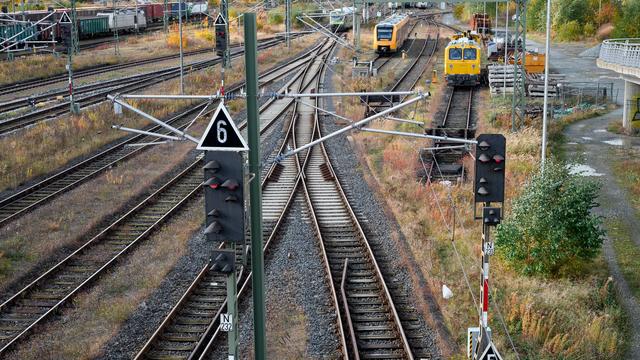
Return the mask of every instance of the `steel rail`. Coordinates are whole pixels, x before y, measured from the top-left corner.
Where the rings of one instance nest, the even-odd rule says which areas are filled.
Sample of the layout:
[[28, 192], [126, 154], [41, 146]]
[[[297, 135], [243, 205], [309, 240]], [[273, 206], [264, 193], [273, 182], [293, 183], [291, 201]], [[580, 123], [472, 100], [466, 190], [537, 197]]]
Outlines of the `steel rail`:
[[[5, 325], [1, 331], [5, 333], [0, 341], [0, 354], [4, 353], [30, 332], [40, 323], [113, 264], [117, 260], [164, 222], [187, 201], [195, 197], [201, 190], [201, 180], [200, 168], [202, 160], [198, 159], [170, 181], [97, 235], [2, 304], [0, 306], [0, 323], [14, 324], [17, 328], [14, 336], [7, 335], [9, 325]], [[118, 251], [113, 254], [105, 261], [99, 261], [100, 250], [107, 250], [115, 246]], [[18, 310], [30, 309], [23, 314], [36, 314], [36, 318], [21, 328], [18, 323], [27, 321]], [[65, 270], [79, 276], [80, 283], [69, 280], [69, 275], [64, 273]], [[262, 124], [261, 132], [266, 131], [277, 119], [272, 120]], [[153, 206], [161, 206], [168, 203], [172, 206], [167, 210], [158, 212]], [[47, 292], [53, 284], [55, 289], [63, 288], [63, 294], [54, 295], [55, 291]], [[130, 240], [126, 240], [120, 237], [132, 233], [136, 236]], [[82, 256], [88, 257], [88, 264], [82, 265]], [[70, 291], [64, 291], [64, 285], [71, 285]], [[77, 268], [85, 270], [73, 272]], [[32, 311], [40, 307], [42, 311]], [[46, 298], [50, 303], [45, 306]], [[83, 271], [88, 273], [82, 277]], [[97, 265], [97, 269], [91, 269]]]
[[[349, 260], [347, 256], [344, 261], [344, 264], [340, 287], [342, 299], [342, 304], [345, 312], [346, 318], [351, 319], [351, 316], [347, 299], [346, 287], [346, 283], [348, 267], [348, 262]], [[355, 360], [360, 360], [359, 352], [358, 348], [357, 341], [352, 321], [350, 320], [349, 319], [348, 323], [349, 332], [352, 345], [352, 348]]]
[[[84, 77], [127, 68], [180, 58], [178, 54], [170, 54], [147, 59], [135, 60], [124, 63], [120, 63], [108, 65], [98, 65], [74, 71], [74, 79], [78, 79]], [[68, 77], [66, 72], [42, 78], [33, 79], [6, 84], [0, 86], [0, 95], [4, 95], [60, 82], [66, 81]], [[202, 49], [185, 52], [183, 56], [190, 56], [209, 53], [213, 51], [210, 49]], [[282, 41], [281, 37], [276, 36], [260, 39], [260, 43], [266, 43], [274, 41]], [[230, 44], [230, 48], [243, 48], [243, 43]]]
[[[96, 84], [92, 85], [98, 90], [89, 95], [80, 98], [76, 98], [75, 102], [82, 108], [100, 103], [105, 100], [106, 94], [125, 91], [129, 92], [139, 90], [165, 81], [179, 76], [180, 72], [179, 67], [166, 70], [161, 70], [157, 72], [151, 73], [141, 79], [137, 79], [132, 82], [106, 89], [102, 89], [100, 84]], [[15, 131], [39, 121], [56, 117], [68, 113], [69, 102], [65, 101], [56, 105], [19, 116], [8, 120], [0, 121], [0, 135], [6, 134]], [[201, 70], [219, 63], [221, 59], [213, 59], [190, 64], [184, 72], [188, 73]], [[280, 42], [271, 43], [259, 45], [259, 50], [272, 47]], [[243, 50], [232, 54], [232, 58], [242, 56]]]
[[[220, 330], [217, 324], [220, 318], [216, 318], [215, 322], [211, 324], [211, 327], [216, 329], [214, 333], [204, 350], [198, 357], [193, 356], [189, 358], [203, 360], [207, 358], [215, 348], [215, 344], [219, 340]], [[301, 182], [304, 175], [302, 169], [299, 164], [300, 160], [298, 154], [297, 156], [284, 160], [289, 162], [295, 161], [298, 174], [293, 190], [288, 201], [292, 201]], [[242, 284], [237, 298], [241, 298], [249, 290], [252, 273], [250, 272]], [[293, 139], [295, 146], [295, 130], [297, 115], [297, 108], [298, 104], [295, 103], [296, 110], [293, 111], [293, 120], [290, 125], [288, 137]], [[326, 61], [326, 57], [335, 46], [335, 42], [330, 44], [330, 48], [326, 49], [326, 54], [320, 58], [317, 62], [320, 68], [324, 68]], [[275, 232], [271, 232], [271, 234], [263, 246], [264, 251], [268, 253], [269, 246], [275, 239], [279, 235]], [[309, 82], [302, 86], [301, 89], [307, 89], [315, 79], [320, 78], [319, 74], [315, 74]], [[271, 174], [280, 170], [275, 170], [279, 167], [274, 163], [267, 174]], [[287, 141], [284, 141], [278, 153], [284, 153], [286, 150]], [[277, 226], [285, 220], [284, 215], [278, 219]], [[339, 327], [339, 332], [344, 340], [344, 335], [341, 327]], [[346, 345], [343, 339], [343, 346], [347, 346]]]
[[[342, 265], [342, 259], [338, 259], [339, 255], [331, 256], [343, 248], [354, 250], [353, 256], [361, 258], [371, 266], [373, 274], [368, 273], [362, 277], [374, 279], [374, 292], [379, 292], [379, 304], [383, 307], [376, 310], [387, 315], [367, 319], [373, 322], [386, 322], [382, 319], [391, 319], [391, 324], [381, 325], [389, 331], [397, 333], [397, 335], [390, 335], [385, 346], [396, 346], [386, 350], [381, 349], [382, 339], [371, 339], [366, 348], [367, 351], [380, 351], [380, 353], [368, 354], [361, 353], [360, 356], [367, 355], [381, 358], [401, 355], [396, 352], [401, 351], [403, 358], [414, 359], [400, 319], [375, 256], [342, 188], [329, 159], [324, 145], [320, 143], [319, 148], [314, 148], [309, 151], [310, 156], [317, 155], [313, 165], [306, 173], [303, 184], [305, 196], [322, 250], [330, 270], [328, 274], [335, 293], [338, 282], [332, 273]], [[339, 229], [326, 229], [327, 218], [322, 219], [319, 213], [324, 212], [319, 206], [318, 198], [314, 198], [313, 193], [319, 188], [313, 188], [312, 181], [317, 181], [325, 186], [333, 186], [333, 188], [321, 192], [322, 202], [326, 203], [330, 200], [340, 203], [342, 207], [342, 211], [346, 212], [350, 225], [340, 221], [340, 233], [353, 232], [355, 237], [350, 241], [344, 238], [338, 239], [330, 250], [327, 237]], [[353, 325], [353, 319], [345, 318], [348, 327]], [[335, 210], [331, 214], [333, 221], [337, 221]], [[340, 303], [336, 301], [336, 309], [339, 313]], [[318, 128], [315, 136], [321, 136]], [[360, 351], [366, 351], [363, 347], [359, 346]], [[400, 344], [390, 345], [399, 340]], [[367, 339], [358, 337], [361, 342]], [[335, 194], [338, 198], [329, 198]], [[359, 308], [366, 313], [367, 309]], [[376, 342], [380, 347], [376, 349]], [[321, 151], [321, 155], [316, 154]]]
[[[323, 143], [306, 151], [306, 157], [303, 168], [302, 187], [314, 227], [314, 231], [319, 241], [336, 311], [338, 323], [343, 343], [344, 358], [350, 358], [344, 331], [345, 325], [341, 323], [345, 321], [348, 329], [354, 328], [351, 316], [347, 316], [347, 311], [338, 300], [339, 283], [334, 275], [334, 271], [339, 272], [342, 261], [338, 255], [334, 256], [335, 252], [342, 248], [355, 249], [361, 250], [353, 255], [365, 259], [373, 268], [373, 277], [381, 296], [380, 300], [383, 307], [382, 312], [388, 314], [384, 316], [387, 320], [390, 314], [392, 326], [400, 343], [396, 350], [401, 352], [406, 359], [413, 359], [409, 343], [404, 332], [401, 321], [375, 256], [342, 188], [334, 170]], [[316, 107], [313, 112], [312, 118], [314, 131], [311, 139], [322, 137], [319, 122], [318, 103], [320, 99], [316, 98]], [[381, 339], [370, 339], [366, 349], [352, 343], [351, 349], [355, 346], [361, 351], [367, 351], [373, 349], [376, 341], [380, 347]], [[336, 238], [337, 234], [344, 234], [350, 232], [354, 234], [353, 238], [343, 235]], [[379, 354], [372, 354], [381, 356], [390, 355], [388, 351], [383, 351]], [[328, 241], [335, 242], [332, 248], [328, 248]], [[341, 211], [343, 216], [346, 214], [348, 225], [341, 216]], [[344, 321], [341, 313], [341, 307], [345, 312]], [[324, 204], [329, 204], [327, 208], [322, 208]], [[365, 336], [357, 340], [365, 341]], [[335, 209], [334, 206], [339, 206], [341, 210]], [[326, 190], [321, 192], [323, 186]]]
[[[0, 200], [0, 227], [19, 216], [41, 205], [55, 197], [81, 184], [116, 164], [147, 149], [147, 146], [133, 148], [128, 145], [149, 143], [154, 137], [138, 135], [128, 138], [93, 156], [79, 163], [57, 173], [7, 198]], [[279, 72], [297, 62], [301, 61], [319, 46], [319, 44], [297, 56], [264, 72], [260, 77], [280, 76]], [[172, 124], [176, 123], [177, 127], [184, 128], [190, 120], [188, 117], [201, 109], [209, 103], [204, 102], [166, 121]], [[242, 88], [243, 82], [232, 85], [229, 89], [229, 93], [237, 92]], [[159, 131], [161, 126], [155, 126], [144, 129], [148, 131]], [[203, 116], [210, 114], [215, 108], [208, 110]], [[274, 81], [278, 77], [272, 77], [269, 81]], [[184, 119], [185, 123], [181, 124]]]
[[[280, 179], [283, 170], [275, 170], [279, 166], [273, 163], [262, 183], [266, 203], [275, 196], [279, 198], [279, 208], [274, 210], [279, 214], [274, 221], [268, 221], [270, 229], [264, 232], [269, 235], [264, 245], [265, 251], [269, 250], [269, 245], [277, 235], [278, 231], [293, 200], [299, 179], [293, 174], [289, 174], [290, 182], [289, 187], [284, 187]], [[181, 352], [185, 358], [194, 359], [202, 356], [212, 350], [211, 344], [218, 333], [219, 317], [226, 306], [226, 300], [223, 296], [207, 308], [213, 310], [217, 309], [213, 315], [201, 316], [199, 322], [200, 327], [207, 325], [205, 329], [198, 330], [197, 334], [190, 338], [190, 344], [181, 348]], [[174, 306], [171, 312], [138, 353], [135, 359], [151, 358], [162, 355], [162, 347], [168, 350], [172, 346], [167, 340], [163, 341], [165, 334], [180, 325], [175, 321], [193, 297], [187, 294]], [[260, 109], [263, 119], [269, 107], [276, 107], [276, 113], [269, 115], [274, 121], [288, 111], [289, 107], [294, 103], [292, 99], [272, 99]], [[280, 92], [284, 92], [298, 82], [298, 88], [304, 88], [304, 79], [310, 67], [313, 62], [309, 62], [303, 71], [298, 74], [282, 88]], [[241, 287], [238, 297], [244, 294], [252, 274], [245, 273], [243, 264], [239, 264], [243, 275], [238, 277], [238, 283]], [[196, 279], [190, 288], [195, 286], [202, 287], [201, 282]], [[284, 151], [288, 142], [284, 140], [279, 151]], [[209, 275], [208, 267], [206, 264], [201, 273]], [[173, 333], [173, 337], [182, 340], [185, 339]], [[292, 133], [290, 124], [286, 138]], [[274, 104], [275, 102], [284, 103], [284, 107]], [[272, 184], [277, 184], [272, 188], [268, 186]], [[293, 166], [293, 158], [289, 161]], [[282, 203], [283, 196], [287, 199]], [[206, 275], [200, 275], [201, 279]], [[321, 54], [324, 50], [319, 50]], [[245, 252], [241, 250], [241, 254]]]

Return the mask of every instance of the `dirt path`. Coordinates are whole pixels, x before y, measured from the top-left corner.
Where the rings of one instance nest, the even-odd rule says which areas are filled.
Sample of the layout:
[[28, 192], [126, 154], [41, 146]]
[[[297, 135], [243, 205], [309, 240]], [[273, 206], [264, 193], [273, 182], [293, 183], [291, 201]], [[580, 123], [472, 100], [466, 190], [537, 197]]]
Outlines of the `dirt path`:
[[[629, 236], [636, 245], [640, 247], [640, 230], [639, 215], [630, 201], [631, 197], [629, 193], [618, 185], [611, 164], [611, 157], [615, 148], [629, 148], [640, 149], [640, 138], [634, 138], [613, 134], [606, 131], [606, 127], [611, 120], [618, 119], [623, 115], [620, 109], [603, 116], [582, 121], [569, 126], [565, 132], [568, 141], [565, 146], [567, 158], [577, 163], [586, 165], [592, 169], [584, 168], [602, 181], [603, 186], [599, 200], [601, 205], [597, 210], [606, 220], [616, 220], [625, 225]], [[613, 244], [617, 239], [609, 235], [605, 240], [603, 248], [605, 258], [607, 262], [620, 294], [619, 301], [628, 314], [631, 336], [629, 350], [627, 354], [627, 359], [640, 359], [640, 304], [631, 292], [627, 283], [622, 274], [617, 262]]]

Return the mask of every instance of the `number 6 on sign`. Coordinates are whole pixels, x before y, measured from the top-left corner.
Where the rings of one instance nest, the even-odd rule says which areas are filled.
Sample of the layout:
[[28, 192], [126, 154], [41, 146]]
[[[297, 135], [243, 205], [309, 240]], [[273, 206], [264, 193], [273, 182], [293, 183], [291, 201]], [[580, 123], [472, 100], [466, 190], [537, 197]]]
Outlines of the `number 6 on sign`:
[[223, 103], [220, 103], [206, 129], [197, 147], [198, 150], [221, 151], [234, 151], [236, 152], [249, 150], [245, 140], [240, 133]]
[[217, 138], [218, 142], [222, 144], [226, 143], [227, 139], [227, 132], [225, 128], [222, 126], [226, 126], [227, 122], [223, 120], [221, 120], [217, 122], [216, 126], [217, 134]]

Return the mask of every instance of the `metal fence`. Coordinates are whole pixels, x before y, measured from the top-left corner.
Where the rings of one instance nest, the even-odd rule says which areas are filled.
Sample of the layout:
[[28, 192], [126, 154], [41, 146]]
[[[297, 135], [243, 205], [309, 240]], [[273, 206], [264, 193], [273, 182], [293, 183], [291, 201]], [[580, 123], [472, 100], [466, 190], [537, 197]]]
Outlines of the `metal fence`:
[[640, 38], [629, 38], [627, 39], [614, 39], [604, 40], [600, 49], [599, 57], [602, 61], [629, 67], [640, 68]]

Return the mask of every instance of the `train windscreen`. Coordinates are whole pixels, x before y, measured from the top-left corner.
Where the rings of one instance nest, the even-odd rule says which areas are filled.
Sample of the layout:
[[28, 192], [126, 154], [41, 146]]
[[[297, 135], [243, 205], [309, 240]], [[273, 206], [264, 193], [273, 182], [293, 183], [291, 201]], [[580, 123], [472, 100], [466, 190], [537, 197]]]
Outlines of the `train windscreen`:
[[392, 39], [393, 27], [391, 26], [378, 26], [377, 29], [377, 40], [390, 40]]
[[477, 50], [475, 49], [471, 48], [469, 49], [464, 49], [464, 60], [476, 60], [477, 58]]
[[341, 14], [332, 14], [331, 13], [330, 18], [331, 23], [342, 23], [343, 21], [343, 15]]
[[458, 48], [450, 48], [449, 51], [449, 59], [452, 60], [461, 60], [462, 58], [462, 49]]

